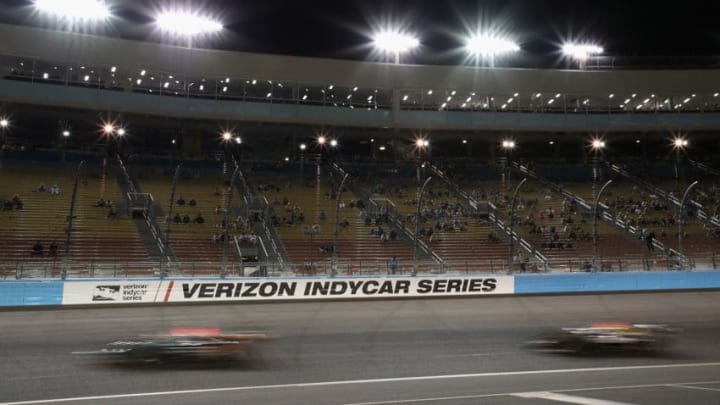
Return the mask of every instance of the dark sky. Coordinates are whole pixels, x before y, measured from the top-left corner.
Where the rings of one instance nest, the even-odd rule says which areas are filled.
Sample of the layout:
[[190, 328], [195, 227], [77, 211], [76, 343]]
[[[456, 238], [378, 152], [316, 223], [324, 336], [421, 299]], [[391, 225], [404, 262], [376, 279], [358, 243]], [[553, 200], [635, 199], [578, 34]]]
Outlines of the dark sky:
[[[420, 37], [422, 45], [414, 54], [403, 57], [403, 63], [456, 64], [468, 63], [462, 49], [462, 36], [480, 26], [499, 30], [520, 44], [523, 51], [512, 57], [499, 61], [497, 65], [514, 66], [546, 65], [558, 62], [557, 46], [565, 40], [588, 40], [603, 45], [607, 55], [618, 59], [629, 58], [652, 61], [668, 55], [681, 64], [691, 64], [700, 59], [718, 61], [720, 57], [720, 2], [713, 1], [579, 0], [494, 0], [490, 1], [416, 0], [375, 1], [347, 0], [192, 0], [181, 1], [159, 0], [106, 0], [117, 17], [104, 27], [85, 28], [87, 32], [137, 39], [158, 41], [162, 40], [152, 26], [152, 14], [169, 4], [201, 8], [222, 21], [226, 28], [220, 36], [197, 40], [194, 46], [255, 52], [361, 60], [383, 60], [367, 46], [372, 29], [397, 22]], [[33, 13], [31, 0], [0, 0], [0, 21], [50, 27], [53, 23]], [[62, 0], [69, 5], [74, 0]]]

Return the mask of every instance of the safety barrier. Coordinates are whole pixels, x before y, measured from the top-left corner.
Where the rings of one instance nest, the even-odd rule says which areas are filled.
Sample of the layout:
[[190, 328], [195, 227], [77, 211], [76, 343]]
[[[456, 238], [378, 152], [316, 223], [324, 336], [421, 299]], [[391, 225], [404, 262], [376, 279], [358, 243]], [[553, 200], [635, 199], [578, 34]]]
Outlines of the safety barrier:
[[333, 277], [243, 278], [219, 278], [133, 279], [102, 279], [35, 281], [12, 281], [0, 282], [0, 307], [83, 305], [139, 304], [309, 300], [405, 298], [500, 295], [546, 294], [708, 289], [720, 289], [720, 272], [713, 271], [677, 272], [647, 272], [497, 275], [492, 274], [468, 276], [437, 276]]

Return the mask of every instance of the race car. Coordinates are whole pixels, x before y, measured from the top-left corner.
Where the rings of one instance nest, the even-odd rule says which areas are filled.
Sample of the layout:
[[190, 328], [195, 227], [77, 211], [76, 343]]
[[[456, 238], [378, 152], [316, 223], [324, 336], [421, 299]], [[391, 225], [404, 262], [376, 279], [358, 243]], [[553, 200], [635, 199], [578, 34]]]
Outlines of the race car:
[[668, 325], [654, 324], [635, 324], [627, 322], [595, 322], [588, 326], [580, 327], [568, 327], [542, 334], [526, 343], [526, 347], [533, 351], [544, 352], [571, 353], [583, 353], [598, 352], [602, 353], [615, 352], [656, 352], [664, 349], [669, 342], [670, 336], [681, 331]]
[[93, 351], [72, 352], [78, 355], [98, 356], [106, 360], [119, 363], [203, 363], [230, 362], [241, 359], [247, 359], [257, 344], [270, 338], [266, 332], [248, 332], [226, 333], [217, 328], [177, 328], [171, 330], [169, 334], [145, 335], [135, 338], [115, 341], [107, 344], [104, 348]]

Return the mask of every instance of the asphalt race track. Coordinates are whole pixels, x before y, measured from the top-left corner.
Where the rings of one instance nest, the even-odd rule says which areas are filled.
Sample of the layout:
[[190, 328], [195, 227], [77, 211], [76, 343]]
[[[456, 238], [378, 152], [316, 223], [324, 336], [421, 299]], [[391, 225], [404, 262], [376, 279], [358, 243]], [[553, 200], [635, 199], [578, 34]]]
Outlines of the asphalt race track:
[[[720, 404], [720, 292], [705, 292], [410, 300], [140, 307], [85, 309], [2, 311], [0, 318], [0, 404], [331, 404], [565, 404]], [[101, 348], [107, 342], [140, 334], [163, 332], [173, 327], [220, 327], [226, 330], [271, 330], [277, 337], [258, 352], [255, 359], [231, 367], [165, 366], [123, 366], [103, 364], [70, 352]], [[526, 352], [521, 343], [545, 329], [586, 324], [594, 320], [625, 320], [641, 323], [667, 323], [684, 329], [666, 354], [567, 355]]]

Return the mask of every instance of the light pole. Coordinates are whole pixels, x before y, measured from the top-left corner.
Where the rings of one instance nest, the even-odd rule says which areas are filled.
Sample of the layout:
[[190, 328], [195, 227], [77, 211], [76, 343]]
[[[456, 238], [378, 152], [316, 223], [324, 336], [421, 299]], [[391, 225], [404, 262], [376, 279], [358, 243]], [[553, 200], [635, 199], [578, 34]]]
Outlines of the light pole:
[[605, 189], [612, 183], [612, 180], [608, 180], [601, 188], [597, 195], [595, 199], [593, 211], [593, 264], [593, 270], [597, 272], [597, 240], [598, 242], [597, 233], [597, 214], [600, 198]]
[[692, 188], [694, 188], [698, 183], [698, 181], [695, 181], [689, 185], [685, 191], [679, 205], [677, 218], [678, 224], [678, 251], [681, 256], [683, 253], [683, 238], [684, 240], [683, 230], [684, 226], [683, 221], [684, 216], [683, 214], [683, 210], [685, 203], [687, 197]]
[[593, 171], [592, 175], [593, 179], [593, 183], [592, 187], [593, 193], [593, 197], [597, 196], [596, 192], [597, 186], [597, 182], [601, 179], [599, 164], [599, 155], [605, 147], [605, 143], [601, 138], [596, 138], [591, 140], [591, 149], [593, 153], [592, 162], [593, 160]]
[[228, 215], [232, 208], [232, 200], [233, 188], [236, 178], [240, 173], [239, 167], [236, 167], [231, 178], [230, 183], [228, 187], [228, 195], [226, 201], [226, 205], [224, 215], [223, 243], [222, 260], [221, 278], [225, 278], [227, 274], [227, 265], [228, 259], [227, 255], [228, 237]]
[[510, 179], [509, 156], [507, 155], [511, 154], [516, 145], [515, 141], [507, 139], [502, 141], [501, 145], [503, 150], [505, 153], [505, 163], [503, 167], [502, 179], [503, 189], [506, 189]]
[[423, 152], [430, 145], [428, 139], [419, 138], [415, 141], [418, 156], [417, 160], [416, 170], [416, 174], [417, 182], [420, 183], [421, 179], [421, 171]]
[[373, 40], [374, 46], [379, 50], [383, 52], [389, 53], [394, 55], [394, 62], [396, 65], [400, 63], [400, 54], [407, 52], [419, 46], [419, 40], [413, 35], [400, 32], [397, 30], [385, 30], [374, 35]]
[[174, 199], [176, 188], [179, 178], [180, 171], [182, 163], [177, 165], [173, 179], [169, 204], [169, 209], [166, 220], [166, 227], [165, 242], [169, 247], [169, 239], [171, 228], [172, 217], [172, 213], [174, 205]]
[[495, 56], [497, 55], [515, 52], [520, 50], [520, 48], [516, 43], [511, 40], [492, 35], [484, 34], [476, 34], [467, 38], [465, 48], [468, 53], [475, 58], [476, 64], [478, 63], [480, 59], [487, 59], [491, 68], [495, 67]]
[[513, 228], [514, 220], [514, 211], [516, 203], [516, 198], [521, 187], [527, 180], [527, 178], [523, 178], [520, 182], [515, 188], [511, 202], [509, 221], [509, 243], [508, 266], [508, 273], [511, 273], [512, 271], [514, 240]]
[[336, 269], [337, 251], [337, 242], [339, 231], [339, 212], [341, 197], [343, 190], [344, 184], [350, 174], [345, 174], [343, 178], [338, 187], [336, 199], [335, 226], [334, 236], [333, 243], [333, 249], [331, 263], [331, 276], [335, 276], [337, 273]]
[[420, 220], [420, 213], [422, 201], [426, 188], [429, 183], [433, 177], [431, 176], [426, 179], [421, 188], [419, 192], [415, 222], [414, 240], [413, 251], [413, 265], [412, 274], [414, 277], [417, 273], [417, 259], [418, 237], [418, 228]]
[[299, 146], [300, 152], [300, 176], [301, 180], [303, 178], [304, 160], [304, 153], [307, 146], [305, 143], [301, 143]]
[[675, 152], [675, 174], [676, 184], [680, 185], [681, 181], [681, 176], [680, 161], [681, 153], [689, 144], [688, 140], [682, 137], [676, 137], [673, 141]]
[[66, 232], [65, 250], [63, 260], [63, 265], [61, 277], [64, 281], [66, 279], [70, 260], [70, 252], [72, 227], [74, 216], [74, 211], [76, 200], [76, 196], [80, 172], [85, 162], [84, 160], [79, 163], [76, 171], [69, 213], [67, 219], [68, 224]]

